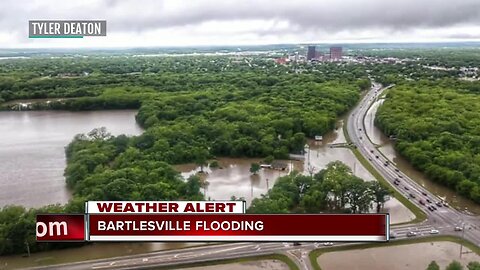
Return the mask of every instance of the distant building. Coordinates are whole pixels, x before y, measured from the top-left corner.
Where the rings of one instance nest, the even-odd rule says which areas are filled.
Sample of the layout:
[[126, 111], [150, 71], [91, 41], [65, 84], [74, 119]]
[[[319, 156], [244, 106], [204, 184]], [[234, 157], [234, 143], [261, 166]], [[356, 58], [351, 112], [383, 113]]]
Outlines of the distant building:
[[330, 59], [333, 60], [337, 60], [342, 59], [342, 47], [331, 47], [330, 50]]
[[287, 58], [278, 58], [274, 60], [277, 64], [281, 64], [283, 65], [287, 63]]
[[307, 53], [307, 60], [311, 60], [315, 58], [316, 56], [316, 46], [308, 46]]

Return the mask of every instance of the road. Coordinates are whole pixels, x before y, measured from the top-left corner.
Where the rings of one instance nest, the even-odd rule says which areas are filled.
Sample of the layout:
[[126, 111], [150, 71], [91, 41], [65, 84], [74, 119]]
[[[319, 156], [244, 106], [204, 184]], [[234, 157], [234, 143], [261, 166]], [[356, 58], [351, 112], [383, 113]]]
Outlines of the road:
[[[473, 243], [480, 246], [480, 217], [470, 215], [459, 211], [450, 207], [436, 205], [442, 200], [436, 196], [410, 178], [396, 167], [394, 163], [383, 156], [369, 139], [365, 127], [365, 116], [370, 107], [375, 101], [388, 87], [383, 88], [380, 84], [374, 83], [372, 87], [365, 95], [357, 106], [353, 109], [348, 118], [347, 125], [347, 129], [351, 142], [355, 144], [360, 152], [380, 175], [385, 179], [401, 194], [410, 200], [427, 214], [428, 219], [417, 226], [409, 225], [411, 231], [415, 231], [421, 228], [420, 226], [429, 226], [430, 228], [439, 230], [441, 234], [446, 234], [462, 236], [464, 233], [464, 237]], [[461, 227], [466, 229], [462, 232], [454, 231], [455, 227]], [[393, 229], [394, 232], [403, 234], [407, 233], [403, 230]], [[434, 205], [436, 210], [430, 210], [426, 207]], [[427, 203], [427, 199], [431, 201], [431, 203]], [[393, 183], [397, 179], [397, 184]]]
[[[364, 117], [374, 100], [386, 89], [375, 83], [372, 88], [367, 92], [360, 102], [352, 111], [348, 118], [347, 129], [351, 140], [360, 152], [371, 164], [393, 187], [419, 207], [427, 214], [428, 219], [421, 223], [392, 226], [391, 230], [396, 236], [394, 240], [406, 238], [408, 232], [416, 232], [418, 237], [430, 235], [431, 229], [437, 229], [439, 234], [463, 236], [468, 240], [480, 246], [480, 222], [479, 218], [462, 213], [450, 207], [437, 207], [436, 211], [431, 211], [419, 203], [420, 198], [425, 201], [427, 197], [434, 203], [440, 200], [437, 197], [419, 185], [395, 167], [392, 161], [389, 161], [389, 165], [385, 166], [386, 158], [378, 152], [373, 143], [369, 140], [364, 127]], [[70, 269], [74, 270], [87, 269], [138, 269], [207, 261], [222, 259], [237, 258], [280, 253], [287, 255], [302, 269], [312, 269], [308, 257], [310, 251], [317, 248], [326, 247], [325, 243], [304, 243], [300, 246], [295, 246], [290, 243], [282, 243], [270, 242], [268, 243], [238, 243], [218, 244], [174, 250], [160, 251], [151, 253], [81, 262], [52, 266], [32, 268], [33, 269]], [[465, 231], [457, 232], [453, 230], [457, 226], [465, 227]], [[334, 245], [353, 245], [359, 243], [337, 243]], [[397, 178], [401, 180], [398, 186], [392, 183]], [[415, 198], [410, 198], [411, 193]]]

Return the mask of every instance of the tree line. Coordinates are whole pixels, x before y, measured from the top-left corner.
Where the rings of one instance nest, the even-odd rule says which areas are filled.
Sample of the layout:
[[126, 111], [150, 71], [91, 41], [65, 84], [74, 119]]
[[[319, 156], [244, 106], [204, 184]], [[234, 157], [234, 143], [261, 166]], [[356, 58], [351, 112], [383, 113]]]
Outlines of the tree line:
[[480, 96], [477, 94], [431, 82], [424, 85], [417, 82], [399, 84], [389, 91], [383, 104], [378, 110], [375, 123], [388, 136], [392, 135], [396, 137], [395, 148], [417, 168], [424, 172], [431, 179], [455, 190], [460, 194], [480, 204], [480, 121]]
[[[445, 270], [465, 270], [465, 269], [462, 265], [462, 264], [457, 261], [453, 260], [450, 264], [446, 266]], [[480, 263], [476, 261], [472, 261], [467, 264], [467, 270], [480, 270]], [[441, 269], [439, 265], [435, 262], [437, 261], [432, 261], [428, 266], [426, 269], [427, 270], [439, 270]]]
[[272, 188], [265, 194], [260, 197], [253, 200], [248, 210], [251, 213], [366, 213], [373, 209], [377, 212], [381, 212], [386, 201], [391, 193], [389, 189], [377, 181], [372, 181], [368, 182], [354, 175], [349, 167], [340, 161], [336, 161], [328, 164], [325, 168], [313, 176], [303, 175], [295, 172], [283, 177], [280, 177]]

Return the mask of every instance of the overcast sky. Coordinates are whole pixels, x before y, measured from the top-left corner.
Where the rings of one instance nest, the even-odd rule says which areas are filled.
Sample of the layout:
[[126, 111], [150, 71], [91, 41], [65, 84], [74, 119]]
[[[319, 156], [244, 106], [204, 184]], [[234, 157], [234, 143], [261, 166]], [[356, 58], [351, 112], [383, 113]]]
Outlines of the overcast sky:
[[[155, 46], [232, 45], [294, 43], [384, 42], [394, 42], [462, 40], [480, 40], [480, 0], [272, 0], [268, 1], [264, 0], [0, 0], [0, 48], [31, 47], [122, 47]], [[84, 19], [107, 19], [107, 37], [86, 37], [82, 39], [28, 39], [28, 20], [37, 20], [50, 19], [63, 20]]]

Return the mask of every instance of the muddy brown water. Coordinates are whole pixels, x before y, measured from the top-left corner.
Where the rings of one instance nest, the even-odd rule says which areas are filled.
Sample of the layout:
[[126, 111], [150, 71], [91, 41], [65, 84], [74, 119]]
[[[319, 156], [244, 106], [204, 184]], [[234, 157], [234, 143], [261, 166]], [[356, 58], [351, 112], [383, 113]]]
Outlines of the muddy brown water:
[[197, 270], [201, 269], [210, 270], [288, 270], [291, 268], [287, 264], [281, 261], [277, 260], [261, 260], [259, 261], [253, 261], [237, 263], [234, 263], [218, 265], [203, 266], [199, 267], [183, 268], [185, 270]]
[[396, 152], [394, 148], [394, 142], [384, 135], [382, 131], [375, 127], [374, 122], [374, 117], [378, 108], [384, 100], [382, 99], [374, 103], [367, 113], [365, 120], [365, 128], [367, 133], [373, 142], [379, 146], [378, 149], [388, 158], [394, 162], [401, 171], [406, 173], [409, 177], [421, 185], [425, 187], [434, 194], [446, 200], [452, 206], [460, 210], [465, 210], [478, 215], [480, 214], [480, 205], [476, 204], [472, 201], [457, 195], [454, 191], [431, 180], [426, 177], [425, 174], [416, 169], [403, 157]]
[[[425, 269], [433, 259], [439, 264], [441, 269], [444, 269], [452, 260], [456, 260], [460, 262], [464, 265], [471, 261], [480, 261], [479, 255], [464, 247], [462, 251], [462, 258], [460, 258], [460, 245], [452, 242], [432, 242], [430, 243], [423, 243], [373, 248], [359, 250], [355, 250], [324, 253], [316, 259], [322, 269], [327, 270], [347, 269], [356, 270], [383, 270], [387, 269], [396, 270]], [[343, 259], [348, 257], [348, 260]]]
[[87, 133], [95, 128], [104, 126], [114, 135], [123, 134], [134, 135], [139, 134], [143, 131], [135, 122], [136, 111], [131, 110], [110, 111], [69, 112], [61, 111], [20, 111], [0, 112], [0, 207], [9, 204], [22, 205], [28, 207], [35, 207], [58, 203], [66, 203], [70, 197], [63, 174], [66, 164], [64, 148], [73, 138], [77, 133]]

